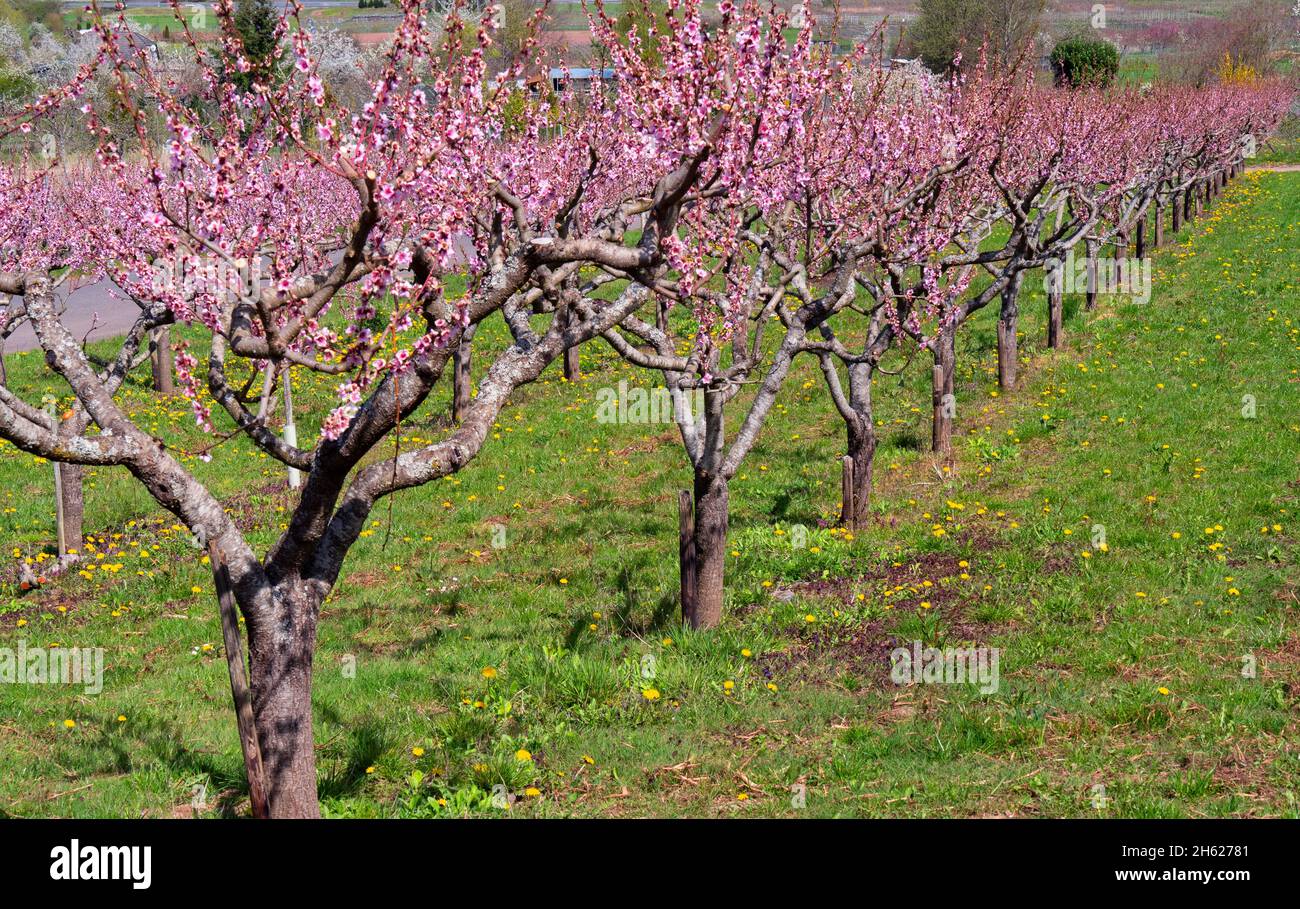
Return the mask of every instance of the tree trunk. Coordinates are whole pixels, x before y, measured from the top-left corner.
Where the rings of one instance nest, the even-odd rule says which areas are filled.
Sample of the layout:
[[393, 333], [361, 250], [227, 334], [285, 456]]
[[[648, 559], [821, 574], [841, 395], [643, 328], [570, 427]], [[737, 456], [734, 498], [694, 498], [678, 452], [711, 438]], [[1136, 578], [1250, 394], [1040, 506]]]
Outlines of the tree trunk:
[[997, 328], [999, 388], [1008, 392], [1015, 387], [1018, 368], [1018, 299], [1023, 279], [1023, 272], [1016, 272], [1002, 293], [1000, 314]]
[[946, 456], [951, 454], [952, 425], [955, 414], [955, 327], [942, 329], [936, 341], [935, 360], [932, 375], [933, 418], [932, 423], [932, 452]]
[[1195, 213], [1195, 186], [1194, 184], [1186, 189], [1183, 198], [1183, 214], [1185, 223], [1193, 220]]
[[1063, 339], [1063, 285], [1061, 271], [1062, 265], [1058, 262], [1051, 262], [1048, 267], [1047, 295], [1048, 307], [1047, 344], [1049, 348], [1056, 349], [1062, 345]]
[[1182, 200], [1176, 194], [1171, 196], [1172, 210], [1172, 232], [1177, 233], [1182, 229], [1185, 212], [1185, 206]]
[[842, 495], [841, 524], [851, 530], [859, 530], [866, 526], [873, 483], [873, 466], [877, 440], [873, 422], [869, 412], [866, 419], [847, 423], [847, 456], [851, 461], [851, 470], [848, 476], [848, 495]]
[[1165, 207], [1161, 198], [1157, 196], [1155, 203], [1153, 242], [1156, 249], [1161, 248], [1164, 244], [1165, 240], [1164, 227], [1164, 211]]
[[1146, 257], [1147, 253], [1147, 228], [1148, 214], [1144, 209], [1136, 224], [1135, 248], [1134, 253], [1136, 258], [1140, 260]]
[[306, 604], [277, 601], [275, 616], [264, 631], [249, 630], [250, 675], [255, 723], [268, 787], [269, 813], [272, 818], [319, 818], [319, 811], [312, 725], [312, 668], [315, 643], [315, 611]]
[[720, 622], [723, 606], [727, 534], [729, 518], [729, 496], [727, 480], [723, 476], [696, 470], [694, 485], [695, 511], [694, 544], [696, 568], [696, 587], [688, 622], [694, 629], [708, 629], [716, 627]]
[[1127, 230], [1117, 233], [1114, 250], [1113, 273], [1116, 287], [1121, 288], [1126, 286], [1128, 274], [1128, 262], [1129, 242]]
[[149, 348], [154, 391], [168, 396], [174, 393], [173, 370], [173, 357], [171, 348], [169, 327], [164, 325], [153, 329], [150, 335]]

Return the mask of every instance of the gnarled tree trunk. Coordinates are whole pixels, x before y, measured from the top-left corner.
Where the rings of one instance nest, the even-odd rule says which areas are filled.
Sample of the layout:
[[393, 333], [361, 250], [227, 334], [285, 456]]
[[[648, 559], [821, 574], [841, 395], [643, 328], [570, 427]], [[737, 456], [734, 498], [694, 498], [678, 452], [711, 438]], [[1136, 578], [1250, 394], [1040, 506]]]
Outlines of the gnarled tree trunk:
[[693, 629], [708, 629], [719, 625], [723, 609], [727, 534], [729, 521], [729, 492], [727, 479], [719, 473], [696, 469], [694, 480], [694, 531], [695, 593], [689, 606], [691, 613], [685, 618]]
[[295, 582], [286, 582], [274, 597], [274, 607], [248, 627], [249, 660], [254, 716], [268, 788], [270, 817], [275, 818], [319, 818], [312, 720], [312, 668], [316, 637], [316, 608], [301, 590], [294, 590]]
[[851, 460], [852, 470], [848, 478], [851, 501], [842, 502], [841, 513], [841, 524], [852, 530], [858, 530], [866, 526], [872, 490], [874, 457], [878, 441], [873, 423], [869, 416], [864, 420], [846, 423], [847, 431], [847, 455]]

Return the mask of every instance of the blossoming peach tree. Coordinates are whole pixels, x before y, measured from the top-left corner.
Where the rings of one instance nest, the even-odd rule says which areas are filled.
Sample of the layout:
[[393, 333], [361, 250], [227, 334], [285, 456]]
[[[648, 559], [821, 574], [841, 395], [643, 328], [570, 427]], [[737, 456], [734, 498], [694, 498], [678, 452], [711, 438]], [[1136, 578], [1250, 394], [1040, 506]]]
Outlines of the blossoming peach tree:
[[[97, 65], [108, 69], [139, 140], [128, 150], [113, 140], [99, 108], [73, 84], [21, 111], [4, 129], [29, 131], [59, 105], [79, 104], [86, 128], [99, 140], [92, 168], [10, 167], [4, 172], [2, 218], [7, 236], [0, 290], [17, 298], [49, 364], [76, 397], [71, 413], [56, 418], [7, 391], [0, 392], [0, 435], [33, 454], [68, 463], [123, 466], [210, 547], [246, 622], [253, 717], [270, 816], [317, 815], [311, 712], [311, 673], [319, 610], [376, 501], [457, 471], [478, 453], [501, 406], [565, 350], [615, 325], [646, 298], [642, 284], [629, 284], [609, 301], [580, 282], [579, 263], [592, 256], [631, 274], [656, 270], [664, 258], [653, 228], [636, 248], [621, 245], [631, 205], [670, 229], [694, 170], [680, 143], [656, 141], [656, 113], [641, 100], [589, 117], [572, 98], [557, 111], [544, 99], [530, 100], [508, 124], [502, 110], [519, 87], [517, 70], [489, 80], [484, 61], [494, 33], [490, 12], [470, 27], [450, 19], [436, 45], [419, 2], [408, 2], [380, 77], [361, 110], [346, 110], [325, 97], [309, 33], [282, 17], [271, 58], [251, 61], [244, 53], [229, 1], [216, 5], [221, 40], [202, 46], [175, 5], [178, 30], [206, 72], [200, 96], [182, 96], [149, 56], [135, 53], [122, 15], [92, 10], [102, 46]], [[219, 502], [166, 445], [133, 422], [114, 397], [144, 335], [155, 323], [183, 321], [203, 339], [178, 353], [177, 375], [200, 423], [217, 431], [242, 433], [267, 455], [303, 473], [303, 487], [282, 538], [258, 555]], [[514, 342], [493, 359], [460, 425], [444, 440], [361, 463], [426, 401], [463, 332], [493, 315], [504, 317]], [[141, 316], [110, 367], [97, 370], [59, 318], [59, 281], [70, 271], [103, 273], [141, 305]], [[335, 378], [339, 401], [310, 445], [279, 436], [267, 426], [268, 398], [291, 366]], [[533, 303], [546, 298], [573, 312], [533, 322]], [[240, 360], [262, 377], [259, 394], [234, 373]], [[38, 201], [38, 222], [54, 235], [24, 229]], [[448, 294], [449, 277], [465, 280], [467, 293]], [[148, 139], [161, 123], [167, 142]], [[214, 401], [227, 425], [216, 427]]]
[[[753, 444], [798, 353], [843, 356], [827, 323], [854, 307], [868, 264], [937, 312], [964, 287], [935, 264], [986, 190], [978, 134], [997, 98], [894, 108], [854, 74], [864, 55], [836, 58], [778, 9], [723, 0], [707, 23], [699, 0], [670, 0], [665, 24], [649, 32], [658, 53], [644, 54], [639, 34], [620, 36], [597, 1], [591, 18], [596, 40], [611, 50], [618, 77], [589, 91], [532, 91], [542, 54], [532, 38], [503, 73], [488, 70], [498, 16], [491, 6], [474, 22], [428, 17], [428, 0], [402, 0], [401, 19], [364, 103], [351, 109], [325, 89], [319, 49], [291, 1], [265, 55], [249, 54], [235, 25], [232, 0], [216, 0], [217, 39], [200, 42], [176, 0], [174, 29], [203, 75], [184, 86], [132, 40], [122, 8], [105, 12], [92, 0], [91, 17], [100, 48], [69, 82], [0, 121], [0, 136], [36, 130], [54, 112], [76, 111], [96, 150], [86, 162], [18, 161], [0, 166], [0, 291], [13, 299], [0, 320], [25, 319], [74, 402], [61, 415], [0, 386], [0, 437], [35, 455], [67, 464], [123, 467], [208, 547], [218, 579], [245, 619], [250, 691], [240, 723], [255, 810], [276, 817], [317, 816], [311, 689], [319, 614], [371, 512], [384, 498], [460, 471], [478, 454], [511, 395], [572, 348], [599, 337], [633, 362], [663, 372], [695, 478], [692, 542], [697, 572], [682, 592], [689, 622], [707, 628], [722, 615], [728, 481]], [[260, 553], [176, 451], [133, 420], [117, 396], [151, 329], [172, 323], [184, 325], [176, 356], [178, 383], [198, 422], [221, 439], [237, 434], [303, 478], [282, 536]], [[473, 330], [490, 319], [504, 324], [510, 342], [490, 354], [477, 391], [443, 439], [401, 448], [401, 426], [420, 410]], [[111, 361], [94, 362], [59, 317], [68, 276], [107, 279], [140, 310]], [[268, 415], [291, 370], [318, 374], [333, 385], [338, 398], [314, 439], [273, 431]], [[728, 443], [723, 408], [752, 383], [757, 389], [735, 437]], [[240, 638], [233, 630], [227, 640], [237, 703]], [[107, 79], [113, 90], [89, 95], [90, 79]], [[701, 388], [704, 412], [692, 413], [685, 402]]]
[[[228, 0], [214, 7], [220, 37], [201, 44], [175, 2], [176, 31], [204, 73], [197, 87], [180, 88], [153, 58], [134, 47], [122, 12], [90, 7], [101, 49], [90, 67], [117, 86], [103, 103], [86, 98], [86, 75], [20, 111], [0, 129], [30, 132], [51, 111], [75, 107], [97, 148], [87, 166], [18, 164], [5, 169], [0, 222], [9, 226], [0, 290], [15, 296], [51, 367], [76, 399], [69, 413], [54, 417], [8, 391], [0, 392], [0, 436], [34, 454], [66, 463], [122, 466], [206, 544], [246, 623], [250, 695], [244, 741], [252, 791], [264, 783], [266, 814], [278, 817], [317, 815], [311, 704], [312, 667], [320, 609], [376, 502], [459, 470], [476, 456], [507, 399], [566, 351], [627, 321], [653, 296], [693, 300], [709, 254], [742, 235], [744, 205], [779, 208], [784, 177], [763, 170], [814, 98], [822, 67], [781, 49], [757, 4], [724, 9], [725, 25], [708, 32], [694, 0], [673, 6], [680, 24], [661, 68], [626, 59], [622, 79], [593, 93], [530, 93], [525, 70], [537, 59], [532, 42], [511, 70], [491, 76], [485, 62], [495, 36], [493, 9], [469, 25], [452, 16], [434, 34], [419, 0], [406, 0], [391, 48], [363, 106], [348, 110], [324, 90], [311, 34], [286, 10], [268, 56], [247, 55]], [[178, 453], [133, 421], [115, 396], [146, 332], [172, 320], [187, 326], [176, 360], [178, 381], [199, 423], [222, 438], [236, 433], [304, 478], [283, 535], [260, 554]], [[441, 440], [392, 453], [385, 444], [428, 398], [467, 332], [491, 317], [503, 320], [512, 342], [493, 356], [458, 426]], [[71, 272], [106, 276], [141, 308], [140, 318], [108, 368], [97, 368], [59, 318], [61, 278]], [[291, 368], [333, 380], [339, 397], [316, 439], [301, 440], [271, 430], [270, 402]], [[39, 195], [51, 237], [20, 227]], [[106, 123], [130, 123], [130, 143]]]

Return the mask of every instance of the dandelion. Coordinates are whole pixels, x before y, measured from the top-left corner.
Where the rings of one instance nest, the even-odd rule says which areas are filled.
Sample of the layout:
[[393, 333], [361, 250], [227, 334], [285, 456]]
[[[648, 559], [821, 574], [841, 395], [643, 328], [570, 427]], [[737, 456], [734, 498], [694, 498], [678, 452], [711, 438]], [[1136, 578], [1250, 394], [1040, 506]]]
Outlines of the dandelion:
[[645, 699], [652, 702], [658, 700], [661, 696], [660, 692], [654, 688], [647, 688], [642, 690], [642, 694]]
[[412, 755], [418, 758], [424, 755], [426, 751], [421, 747], [417, 746], [412, 749]]
[[497, 677], [498, 673], [497, 668], [490, 666], [481, 669], [481, 674], [484, 679], [492, 679]]
[[521, 762], [531, 762], [533, 759], [531, 753], [527, 750], [522, 748], [516, 751], [515, 756], [516, 761]]

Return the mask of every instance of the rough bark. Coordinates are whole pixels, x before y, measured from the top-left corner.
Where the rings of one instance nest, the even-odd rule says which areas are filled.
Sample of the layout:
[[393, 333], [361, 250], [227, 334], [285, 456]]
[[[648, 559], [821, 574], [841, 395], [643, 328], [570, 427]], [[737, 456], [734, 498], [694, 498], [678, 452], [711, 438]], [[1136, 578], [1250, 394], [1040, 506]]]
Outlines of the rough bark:
[[932, 451], [937, 454], [950, 455], [955, 401], [954, 393], [955, 383], [955, 328], [946, 328], [941, 331], [933, 346], [934, 362], [932, 373], [932, 391], [933, 409], [932, 432]]
[[874, 457], [878, 442], [873, 422], [868, 414], [867, 419], [847, 423], [847, 457], [851, 459], [850, 485], [852, 510], [847, 512], [842, 502], [841, 523], [852, 530], [861, 530], [867, 523], [873, 484], [873, 473]]
[[1165, 206], [1162, 197], [1158, 195], [1155, 202], [1153, 241], [1155, 247], [1160, 248], [1164, 246], [1165, 240], [1164, 224], [1165, 216]]
[[729, 517], [729, 492], [726, 478], [716, 473], [696, 470], [694, 483], [695, 513], [694, 540], [696, 583], [691, 613], [687, 619], [690, 626], [696, 629], [714, 628], [719, 624], [723, 610], [726, 546]]
[[254, 716], [268, 788], [269, 812], [272, 818], [319, 818], [312, 723], [312, 666], [316, 640], [317, 604], [295, 582], [287, 582], [273, 595], [271, 613], [248, 626], [250, 682], [252, 687]]

